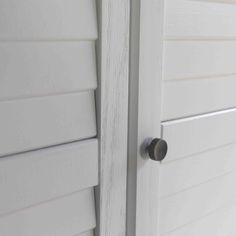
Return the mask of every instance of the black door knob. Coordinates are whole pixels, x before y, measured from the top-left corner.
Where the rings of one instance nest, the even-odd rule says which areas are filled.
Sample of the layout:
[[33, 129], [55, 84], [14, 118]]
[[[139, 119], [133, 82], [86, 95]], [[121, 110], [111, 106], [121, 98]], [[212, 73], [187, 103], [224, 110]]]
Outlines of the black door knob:
[[165, 140], [156, 138], [154, 139], [153, 139], [147, 148], [148, 153], [150, 158], [153, 160], [158, 161], [162, 161], [165, 157], [167, 153], [168, 147], [167, 142]]

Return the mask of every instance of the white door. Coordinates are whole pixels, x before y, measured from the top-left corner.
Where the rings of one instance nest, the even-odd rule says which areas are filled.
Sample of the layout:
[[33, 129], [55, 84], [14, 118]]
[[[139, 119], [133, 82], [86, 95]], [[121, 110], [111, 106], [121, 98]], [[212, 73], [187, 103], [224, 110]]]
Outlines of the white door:
[[[130, 104], [130, 133], [129, 168], [130, 172], [128, 190], [128, 235], [170, 236], [230, 236], [236, 234], [236, 170], [236, 122], [236, 9], [235, 1], [150, 0], [133, 1], [132, 14], [133, 21], [131, 39], [131, 101], [138, 101]], [[150, 138], [162, 138], [168, 143], [168, 151], [163, 162], [156, 162], [148, 159], [148, 154], [144, 152]]]
[[97, 37], [97, 22], [95, 0], [9, 0], [0, 0], [0, 157], [0, 235], [5, 236], [70, 236], [79, 235], [88, 236], [93, 235], [93, 230], [96, 226], [95, 211], [95, 205], [93, 189], [98, 183], [98, 149], [94, 92], [97, 86], [97, 80], [95, 44]]

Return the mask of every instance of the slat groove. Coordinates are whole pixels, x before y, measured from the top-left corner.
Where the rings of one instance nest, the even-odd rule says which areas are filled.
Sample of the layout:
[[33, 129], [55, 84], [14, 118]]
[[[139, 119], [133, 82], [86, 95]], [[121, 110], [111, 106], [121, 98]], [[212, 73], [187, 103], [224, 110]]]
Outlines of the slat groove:
[[50, 148], [33, 151], [3, 158], [0, 158], [0, 187], [1, 191], [0, 200], [0, 215], [4, 215], [10, 213], [26, 208], [71, 194], [96, 185], [98, 184], [98, 143], [96, 139], [92, 139], [90, 140], [82, 141]]
[[174, 192], [173, 193], [160, 197], [161, 200], [164, 200], [185, 192], [188, 192], [189, 190], [194, 189], [198, 187], [200, 187], [205, 184], [209, 183], [216, 180], [228, 175], [229, 175], [235, 172], [236, 170], [233, 170], [226, 172], [222, 174], [211, 178], [206, 180], [205, 181], [198, 184], [192, 185], [193, 186], [180, 190], [182, 191]]
[[220, 210], [230, 206], [236, 206], [236, 202], [231, 202], [233, 203], [228, 203], [223, 206], [219, 207], [220, 208], [215, 209], [212, 211], [192, 221], [180, 226], [175, 228], [175, 229], [169, 231], [161, 234], [161, 236], [168, 236], [169, 234], [174, 232], [185, 227], [194, 223], [205, 218], [206, 217], [211, 215], [215, 213]]
[[40, 236], [48, 236], [55, 235], [60, 236], [71, 235], [75, 235], [76, 233], [88, 231], [96, 226], [95, 212], [94, 197], [94, 192], [92, 188], [81, 191], [75, 194], [39, 205], [38, 206], [22, 210], [13, 214], [0, 218], [0, 234], [6, 236], [33, 236], [31, 235]]

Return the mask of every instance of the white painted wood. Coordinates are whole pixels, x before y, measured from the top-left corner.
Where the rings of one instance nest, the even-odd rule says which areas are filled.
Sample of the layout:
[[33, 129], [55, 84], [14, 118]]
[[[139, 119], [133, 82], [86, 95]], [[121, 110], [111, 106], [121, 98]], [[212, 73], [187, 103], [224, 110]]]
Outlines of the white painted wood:
[[93, 138], [97, 135], [96, 124], [96, 113], [94, 91], [97, 87], [97, 68], [95, 48], [95, 41], [98, 37], [97, 28], [96, 0], [9, 0], [0, 0], [0, 131], [0, 190], [0, 235], [9, 236], [92, 236], [96, 223], [94, 188], [98, 183], [98, 140]]
[[21, 97], [27, 97], [49, 95], [61, 93], [65, 93], [91, 89], [96, 89], [96, 67], [94, 42], [86, 42], [20, 42], [6, 42], [0, 43], [0, 100], [13, 99]]
[[236, 75], [232, 75], [228, 76], [214, 77], [201, 79], [192, 79], [173, 81], [165, 81], [163, 85], [162, 116], [162, 120], [168, 120], [188, 116], [220, 110], [231, 108], [236, 106], [236, 95], [235, 91], [236, 83]]
[[97, 35], [97, 24], [96, 13], [95, 0], [43, 0], [39, 1], [35, 0], [24, 0], [20, 1], [16, 0], [0, 0], [0, 40], [26, 40], [37, 39], [35, 40], [48, 39], [96, 39]]
[[159, 207], [158, 190], [159, 186], [158, 182], [159, 170], [159, 164], [142, 157], [140, 151], [144, 141], [148, 138], [156, 137], [160, 137], [161, 133], [160, 125], [161, 107], [161, 91], [162, 69], [162, 29], [164, 1], [154, 0], [133, 0], [131, 6], [132, 6], [131, 19], [131, 58], [130, 91], [129, 132], [129, 150], [128, 154], [129, 158], [128, 181], [128, 209], [127, 236], [142, 236], [146, 235], [151, 236], [159, 236]]
[[27, 99], [12, 101], [0, 102], [0, 131], [0, 155], [5, 155], [18, 152], [45, 147], [62, 143], [69, 142], [96, 136], [96, 129], [95, 108], [93, 92], [81, 92], [83, 93], [55, 96], [51, 96], [40, 98]]
[[96, 224], [95, 217], [94, 195], [92, 189], [88, 189], [78, 193], [51, 201], [45, 203], [31, 208], [27, 208], [14, 214], [7, 215], [0, 218], [0, 234], [6, 236], [43, 236], [41, 235], [47, 236], [58, 235], [56, 236], [74, 235], [87, 231], [94, 228]]
[[0, 159], [0, 187], [1, 191], [0, 200], [0, 215], [11, 212], [65, 195], [75, 192], [79, 190], [94, 186], [98, 184], [98, 144], [96, 139], [59, 146], [13, 156]]
[[236, 109], [227, 110], [204, 115], [166, 122], [163, 122], [162, 126], [163, 132], [163, 138], [168, 141], [169, 147], [168, 153], [164, 161], [168, 161], [191, 155], [196, 153], [200, 153], [210, 149], [212, 149], [232, 143], [236, 141], [236, 129], [235, 125], [236, 115]]
[[225, 236], [235, 236], [236, 232], [236, 231], [234, 231], [229, 234]]
[[76, 236], [93, 236], [93, 234], [94, 236], [93, 231], [89, 231], [78, 235]]
[[[127, 236], [141, 236], [145, 235], [166, 236], [179, 231], [178, 236], [210, 235], [225, 236], [234, 230], [236, 213], [231, 204], [235, 204], [236, 196], [235, 186], [236, 182], [235, 141], [236, 143], [235, 126], [236, 114], [234, 93], [236, 69], [235, 71], [236, 52], [235, 33], [234, 25], [236, 9], [236, 1], [199, 1], [175, 0], [137, 1], [133, 0], [132, 4], [131, 21], [131, 60], [129, 150], [128, 209]], [[146, 138], [158, 137], [162, 136], [168, 142], [169, 150], [166, 159], [160, 164], [141, 159], [140, 152], [143, 143]], [[169, 15], [163, 16], [163, 4]], [[164, 18], [165, 25], [164, 36], [161, 26]], [[162, 58], [162, 45], [164, 37], [164, 58]], [[231, 207], [226, 210], [222, 210], [226, 205]], [[180, 8], [185, 4], [190, 7]], [[163, 85], [163, 96], [162, 92], [161, 85]], [[164, 121], [161, 126], [160, 120]]]
[[129, 75], [128, 71], [129, 65], [129, 18], [130, 14], [129, 5], [129, 1], [125, 0], [98, 0], [99, 11], [98, 9], [100, 30], [99, 29], [98, 56], [98, 72], [100, 81], [100, 85], [97, 98], [98, 110], [98, 120], [100, 147], [100, 183], [97, 192], [97, 199], [98, 209], [97, 218], [98, 220], [97, 235], [102, 236], [126, 236], [126, 193], [127, 171], [127, 152], [128, 94]]
[[171, 231], [175, 229], [200, 218], [227, 204], [235, 202], [236, 198], [236, 190], [235, 186], [236, 182], [236, 173], [235, 171], [222, 177], [220, 177], [206, 183], [190, 189], [168, 197], [161, 200], [160, 209], [160, 224], [161, 232], [164, 233]]
[[229, 0], [214, 0], [210, 1], [206, 0], [201, 1], [197, 0], [196, 1], [188, 0], [166, 0], [165, 3], [165, 37], [169, 39], [190, 38], [236, 38], [236, 4], [235, 0], [227, 1]]
[[[219, 209], [208, 215], [182, 227], [170, 233], [164, 234], [166, 236], [181, 236], [185, 235], [192, 236], [206, 235], [223, 236], [233, 236], [235, 235], [236, 225], [235, 227], [236, 210], [236, 206], [231, 204], [229, 206]], [[232, 231], [234, 231], [234, 234], [231, 235]]]
[[221, 176], [234, 170], [236, 170], [236, 157], [235, 159], [236, 151], [236, 144], [231, 145], [220, 148], [202, 153], [197, 154], [177, 161], [164, 163], [161, 167], [160, 172], [160, 196], [167, 196], [189, 188], [205, 182], [214, 178]]
[[181, 41], [166, 41], [164, 45], [164, 78], [165, 80], [184, 79], [203, 77], [211, 77], [236, 74], [236, 69], [235, 65], [236, 57], [236, 43], [234, 40], [230, 41], [218, 40], [214, 41], [206, 40], [192, 40], [190, 41], [185, 40]]

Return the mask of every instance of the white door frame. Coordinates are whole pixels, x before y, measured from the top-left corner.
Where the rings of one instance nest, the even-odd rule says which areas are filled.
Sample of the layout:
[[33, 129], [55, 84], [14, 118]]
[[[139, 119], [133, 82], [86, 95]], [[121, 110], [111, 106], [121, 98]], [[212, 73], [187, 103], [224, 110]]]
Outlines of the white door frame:
[[127, 223], [127, 236], [159, 236], [158, 217], [159, 198], [158, 197], [159, 168], [160, 164], [144, 157], [141, 153], [144, 141], [149, 138], [161, 137], [161, 122], [160, 118], [161, 112], [161, 92], [162, 66], [163, 10], [164, 0], [131, 0], [131, 42], [130, 87], [129, 128], [129, 146], [128, 185]]
[[99, 39], [97, 44], [99, 85], [97, 93], [98, 133], [100, 144], [100, 156], [99, 179], [99, 185], [96, 190], [97, 220], [96, 236], [126, 236], [126, 211], [127, 153], [128, 114], [128, 95], [129, 73], [129, 36], [130, 0], [97, 0], [99, 35]]

